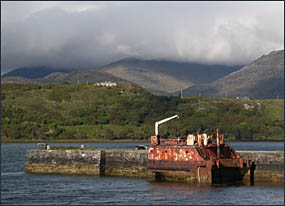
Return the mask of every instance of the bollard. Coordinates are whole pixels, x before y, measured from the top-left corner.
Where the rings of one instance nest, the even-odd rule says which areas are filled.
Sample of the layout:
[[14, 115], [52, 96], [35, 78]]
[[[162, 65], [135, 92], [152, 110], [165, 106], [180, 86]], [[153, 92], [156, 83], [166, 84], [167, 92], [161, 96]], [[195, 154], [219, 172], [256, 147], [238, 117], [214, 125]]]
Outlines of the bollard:
[[50, 145], [47, 145], [46, 148], [48, 150], [50, 150]]
[[86, 147], [82, 144], [80, 148], [83, 149]]
[[202, 145], [202, 135], [198, 134], [198, 146], [201, 147]]
[[217, 147], [217, 159], [220, 159], [220, 143], [219, 134], [219, 130], [217, 127], [216, 131], [217, 135], [216, 137]]

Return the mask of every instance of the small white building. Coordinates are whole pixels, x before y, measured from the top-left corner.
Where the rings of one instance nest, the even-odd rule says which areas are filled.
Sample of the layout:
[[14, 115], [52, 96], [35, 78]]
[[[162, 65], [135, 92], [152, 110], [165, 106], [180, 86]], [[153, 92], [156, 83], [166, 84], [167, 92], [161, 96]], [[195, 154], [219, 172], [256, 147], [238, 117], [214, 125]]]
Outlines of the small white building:
[[109, 82], [106, 81], [104, 82], [98, 82], [93, 85], [97, 86], [101, 86], [112, 87], [117, 86], [117, 83], [116, 82], [112, 82], [108, 81]]

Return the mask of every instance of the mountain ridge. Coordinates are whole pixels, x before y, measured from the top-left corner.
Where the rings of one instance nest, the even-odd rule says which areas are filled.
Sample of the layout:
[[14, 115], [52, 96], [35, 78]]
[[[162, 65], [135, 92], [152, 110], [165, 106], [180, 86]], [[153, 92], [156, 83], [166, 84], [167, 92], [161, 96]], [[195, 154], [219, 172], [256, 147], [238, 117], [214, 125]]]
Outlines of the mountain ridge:
[[33, 79], [42, 78], [54, 72], [58, 72], [69, 73], [76, 69], [68, 68], [57, 68], [41, 65], [43, 66], [32, 66], [30, 67], [26, 66], [17, 68], [13, 70], [2, 75], [1, 76], [2, 78], [9, 77], [22, 77], [30, 79]]
[[252, 98], [275, 98], [277, 97], [284, 98], [284, 50], [280, 50], [276, 51], [273, 51], [269, 53], [258, 58], [246, 66], [222, 78], [207, 84], [194, 85], [193, 87], [188, 88], [184, 90], [184, 93], [190, 95], [196, 95], [217, 97], [232, 96], [248, 96]]
[[163, 60], [144, 60], [136, 58], [126, 58], [106, 65], [99, 68], [101, 70], [109, 73], [121, 78], [131, 81], [140, 85], [144, 88], [150, 91], [153, 90], [160, 90], [168, 93], [172, 93], [196, 84], [197, 83], [210, 82], [234, 71], [238, 70], [241, 66], [231, 66], [215, 65], [211, 65], [192, 63], [183, 63], [171, 61]]
[[[88, 83], [104, 81], [128, 81], [140, 86], [153, 94], [163, 96], [178, 95], [183, 88], [183, 95], [214, 97], [238, 97], [247, 96], [251, 98], [284, 98], [284, 50], [273, 51], [256, 59], [244, 67], [238, 66], [208, 65], [204, 64], [176, 62], [167, 60], [147, 60], [136, 58], [127, 58], [112, 62], [103, 66], [91, 69], [62, 71], [54, 69], [53, 70], [46, 68], [43, 72], [50, 72], [41, 78], [25, 78], [26, 73], [22, 73], [22, 77], [15, 77], [15, 71], [2, 76], [1, 83], [9, 82], [30, 83], [43, 84], [49, 82], [53, 83], [66, 82], [73, 84], [80, 83]], [[39, 73], [29, 75], [35, 77]]]
[[[239, 66], [230, 67], [221, 65], [206, 65], [194, 63], [183, 63], [165, 60], [146, 60], [137, 58], [133, 58], [125, 58], [97, 68], [81, 70], [75, 70], [63, 71], [59, 69], [49, 69], [45, 67], [44, 74], [31, 75], [27, 75], [30, 71], [32, 74], [36, 67], [29, 69], [25, 67], [17, 69], [2, 75], [2, 82], [19, 82], [24, 83], [26, 82], [40, 84], [48, 82], [52, 82], [56, 83], [65, 81], [69, 83], [104, 81], [116, 81], [123, 80], [130, 81], [141, 86], [156, 95], [164, 95], [168, 96], [177, 91], [192, 86], [198, 82], [208, 82], [218, 78], [238, 69], [239, 69]], [[18, 70], [25, 70], [25, 72], [19, 73]], [[102, 79], [102, 75], [106, 77]], [[89, 74], [93, 77], [88, 77]], [[94, 78], [97, 76], [101, 78]]]

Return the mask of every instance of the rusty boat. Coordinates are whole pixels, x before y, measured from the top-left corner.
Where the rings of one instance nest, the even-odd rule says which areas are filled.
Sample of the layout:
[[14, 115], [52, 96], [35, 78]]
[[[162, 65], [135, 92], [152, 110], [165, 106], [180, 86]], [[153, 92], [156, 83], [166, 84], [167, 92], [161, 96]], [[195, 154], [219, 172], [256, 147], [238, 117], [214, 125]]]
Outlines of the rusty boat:
[[246, 159], [241, 158], [239, 154], [235, 151], [233, 147], [229, 146], [224, 143], [224, 135], [219, 133], [218, 128], [215, 135], [199, 134], [190, 134], [186, 137], [174, 137], [170, 139], [163, 144], [161, 144], [158, 129], [159, 125], [175, 118], [180, 118], [176, 115], [162, 120], [155, 123], [155, 135], [151, 137], [151, 143], [148, 150], [148, 169], [155, 173], [156, 180], [164, 181], [168, 180], [216, 184], [235, 182], [243, 180], [245, 174], [250, 174], [250, 170], [253, 162], [247, 157]]

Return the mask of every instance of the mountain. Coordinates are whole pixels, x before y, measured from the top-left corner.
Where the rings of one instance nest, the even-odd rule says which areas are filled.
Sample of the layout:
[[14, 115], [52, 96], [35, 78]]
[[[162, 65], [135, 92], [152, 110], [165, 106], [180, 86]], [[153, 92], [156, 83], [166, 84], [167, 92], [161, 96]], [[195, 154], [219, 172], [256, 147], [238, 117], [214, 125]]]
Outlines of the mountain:
[[157, 60], [145, 60], [134, 58], [127, 58], [109, 64], [104, 66], [99, 69], [113, 75], [127, 80], [135, 83], [150, 91], [154, 91], [158, 90], [165, 93], [172, 93], [178, 91], [183, 88], [189, 87], [194, 85], [213, 81], [228, 74], [241, 68], [243, 66], [233, 66], [215, 65], [211, 65], [191, 63], [183, 63], [171, 61]]
[[251, 98], [261, 99], [262, 98], [284, 98], [284, 50], [280, 50], [278, 51], [274, 51], [266, 55], [262, 56], [243, 68], [228, 75], [220, 79], [207, 84], [195, 85], [191, 87], [184, 90], [183, 93], [187, 95], [191, 95], [195, 96], [198, 95], [210, 97], [222, 97], [227, 96], [238, 97], [247, 96]]
[[2, 74], [2, 78], [7, 77], [21, 77], [31, 79], [42, 78], [50, 74], [55, 72], [59, 72], [68, 73], [72, 71], [72, 69], [62, 68], [53, 68], [46, 66], [34, 66], [32, 67], [24, 67], [18, 68], [3, 75]]
[[138, 68], [131, 68], [123, 66], [118, 66], [114, 67], [109, 67], [108, 69], [104, 69], [103, 71], [135, 83], [139, 85], [148, 90], [158, 90], [166, 92], [174, 92], [179, 90], [182, 88], [188, 87], [194, 85], [190, 82], [184, 81], [182, 81], [164, 73], [154, 72], [150, 70]]
[[183, 88], [187, 88], [196, 84], [210, 82], [226, 75], [241, 68], [241, 66], [210, 65], [191, 63], [184, 63], [162, 60], [146, 60], [134, 58], [127, 58], [111, 63], [101, 67], [90, 70], [72, 70], [44, 67], [23, 67], [7, 73], [2, 76], [1, 82], [30, 83], [42, 84], [48, 82], [63, 82], [65, 81], [69, 83], [108, 81], [118, 81], [125, 80], [130, 81], [150, 91], [152, 94], [168, 96], [175, 92], [179, 91]]

